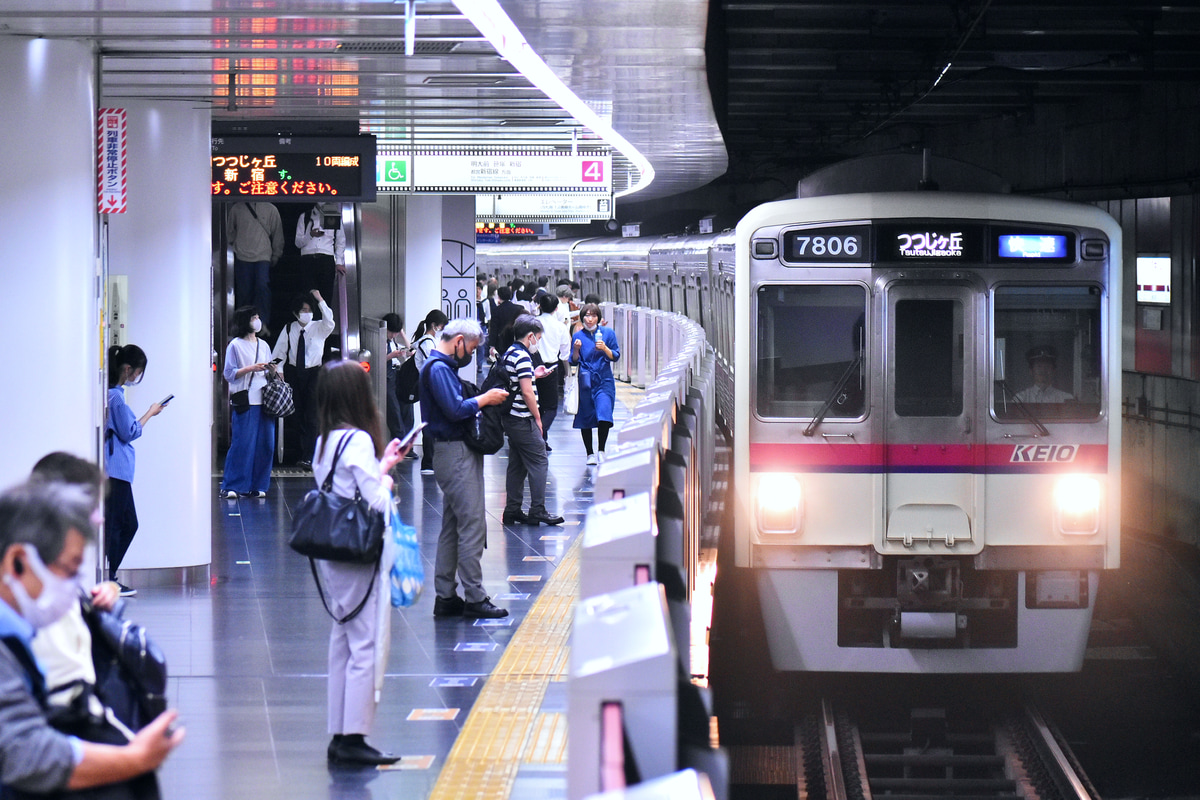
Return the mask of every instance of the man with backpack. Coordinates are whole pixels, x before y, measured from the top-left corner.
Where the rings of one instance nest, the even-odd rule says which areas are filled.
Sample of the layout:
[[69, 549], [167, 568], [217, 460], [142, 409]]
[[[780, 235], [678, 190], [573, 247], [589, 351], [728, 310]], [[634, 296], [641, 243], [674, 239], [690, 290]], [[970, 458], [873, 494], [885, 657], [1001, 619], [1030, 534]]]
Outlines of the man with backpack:
[[[475, 397], [465, 397], [458, 370], [469, 365], [473, 354], [482, 339], [482, 330], [475, 319], [454, 319], [445, 326], [421, 370], [419, 391], [422, 417], [435, 444], [433, 462], [435, 478], [443, 495], [442, 524], [437, 547], [434, 584], [436, 596], [433, 613], [435, 617], [501, 618], [509, 613], [493, 604], [483, 588], [481, 562], [486, 536], [486, 517], [483, 454], [468, 445], [480, 408], [506, 403], [510, 393], [502, 388], [494, 388]], [[464, 597], [457, 594], [457, 582], [462, 581]]]

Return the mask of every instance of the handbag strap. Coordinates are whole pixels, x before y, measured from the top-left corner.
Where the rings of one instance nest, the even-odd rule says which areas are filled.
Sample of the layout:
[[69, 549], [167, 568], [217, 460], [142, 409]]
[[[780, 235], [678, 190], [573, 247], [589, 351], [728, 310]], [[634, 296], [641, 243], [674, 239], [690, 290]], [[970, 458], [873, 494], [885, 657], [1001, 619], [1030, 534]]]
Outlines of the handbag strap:
[[[338, 461], [340, 457], [348, 445], [349, 441], [358, 430], [356, 429], [350, 431], [344, 435], [336, 448], [329, 472], [322, 484], [321, 490], [325, 492], [332, 491], [333, 476], [335, 472]], [[360, 495], [356, 483], [355, 492], [355, 500], [359, 499]]]
[[352, 611], [340, 619], [334, 615], [330, 608], [321, 584], [314, 558], [309, 557], [310, 568], [321, 600], [325, 609], [331, 618], [339, 625], [344, 624], [360, 614], [371, 596], [375, 584], [379, 579], [378, 573], [382, 558], [382, 550], [380, 556], [375, 565], [375, 569], [367, 591], [363, 598]]

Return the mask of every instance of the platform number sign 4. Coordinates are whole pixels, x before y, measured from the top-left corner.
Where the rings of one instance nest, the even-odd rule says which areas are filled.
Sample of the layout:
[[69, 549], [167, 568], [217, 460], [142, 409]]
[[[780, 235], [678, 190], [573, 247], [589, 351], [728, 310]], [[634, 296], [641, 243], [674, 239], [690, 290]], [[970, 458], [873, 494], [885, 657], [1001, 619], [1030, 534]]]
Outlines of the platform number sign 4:
[[587, 183], [602, 183], [604, 180], [604, 162], [600, 160], [584, 160], [582, 163], [582, 182]]

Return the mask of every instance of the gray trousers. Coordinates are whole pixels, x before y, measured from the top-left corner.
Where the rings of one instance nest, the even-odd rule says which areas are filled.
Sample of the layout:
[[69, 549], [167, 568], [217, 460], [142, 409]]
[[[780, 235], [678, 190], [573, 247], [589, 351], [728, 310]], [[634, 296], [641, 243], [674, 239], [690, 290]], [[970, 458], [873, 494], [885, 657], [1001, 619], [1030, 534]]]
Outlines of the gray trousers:
[[[334, 622], [330, 636], [328, 662], [328, 733], [370, 735], [376, 713], [375, 674], [378, 604], [381, 588], [377, 585], [361, 612], [351, 620], [341, 625]], [[365, 565], [317, 560], [318, 568], [330, 610], [340, 618], [352, 611], [362, 599], [372, 581], [379, 581], [379, 569], [375, 564]]]
[[509, 443], [509, 451], [506, 478], [506, 502], [504, 513], [511, 515], [521, 511], [525, 482], [528, 477], [530, 493], [530, 503], [529, 514], [535, 516], [548, 516], [545, 503], [548, 463], [544, 441], [536, 423], [532, 417], [526, 418], [509, 415], [504, 419], [504, 427]]
[[486, 527], [483, 468], [483, 456], [467, 447], [462, 441], [439, 441], [434, 446], [433, 461], [436, 481], [443, 494], [443, 519], [436, 552], [434, 586], [437, 597], [450, 598], [456, 595], [456, 573], [463, 586], [464, 600], [469, 603], [481, 602], [488, 596], [482, 586], [481, 559], [486, 540]]

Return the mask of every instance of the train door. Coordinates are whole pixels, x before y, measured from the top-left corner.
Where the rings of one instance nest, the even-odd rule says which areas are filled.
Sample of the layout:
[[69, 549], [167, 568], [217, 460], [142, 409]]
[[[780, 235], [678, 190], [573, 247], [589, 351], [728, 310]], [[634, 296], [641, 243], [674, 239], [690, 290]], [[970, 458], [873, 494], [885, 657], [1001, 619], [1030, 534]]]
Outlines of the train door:
[[977, 552], [983, 545], [973, 533], [980, 528], [984, 489], [981, 405], [978, 388], [981, 312], [980, 293], [966, 286], [894, 284], [886, 293], [886, 410], [884, 416], [884, 537], [881, 552], [911, 555], [964, 554]]

